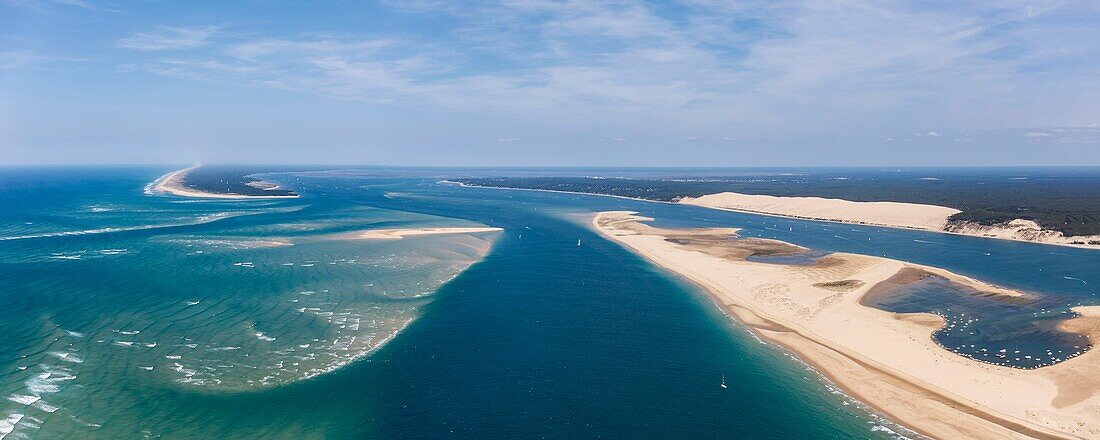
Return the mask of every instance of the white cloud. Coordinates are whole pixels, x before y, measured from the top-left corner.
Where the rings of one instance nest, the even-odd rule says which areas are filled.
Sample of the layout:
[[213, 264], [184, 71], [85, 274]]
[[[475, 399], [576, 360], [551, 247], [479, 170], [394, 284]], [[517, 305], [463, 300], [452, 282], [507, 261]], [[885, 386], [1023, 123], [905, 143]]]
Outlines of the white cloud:
[[95, 8], [90, 2], [83, 0], [0, 0], [0, 4], [5, 4], [13, 6], [20, 7], [32, 10], [41, 10], [49, 6], [54, 5], [71, 6], [91, 10]]
[[[1100, 32], [1085, 25], [1057, 26], [1057, 17], [1074, 12], [1060, 3], [957, 3], [931, 9], [913, 2], [837, 1], [724, 2], [688, 1], [669, 12], [645, 3], [625, 0], [604, 2], [531, 0], [461, 3], [423, 1], [386, 3], [400, 13], [441, 23], [440, 36], [420, 36], [417, 32], [266, 35], [223, 32], [218, 27], [168, 28], [134, 34], [117, 45], [146, 51], [200, 49], [137, 62], [145, 71], [203, 82], [281, 89], [341, 99], [397, 105], [419, 105], [505, 115], [533, 115], [534, 119], [624, 120], [641, 115], [659, 126], [685, 126], [700, 133], [733, 123], [746, 125], [746, 138], [771, 136], [797, 123], [806, 136], [849, 136], [852, 123], [873, 124], [905, 134], [931, 125], [944, 132], [985, 129], [1007, 123], [1030, 127], [1038, 114], [1055, 118], [1058, 114], [1033, 110], [1055, 96], [1097, 96], [1100, 81], [1091, 80], [1100, 70], [1100, 50], [1087, 42], [1100, 38]], [[1066, 90], [1064, 79], [1038, 67], [1053, 66], [1067, 59], [1079, 66], [1077, 92]], [[939, 132], [924, 132], [913, 137], [938, 138]]]
[[42, 55], [36, 51], [26, 50], [19, 51], [0, 51], [0, 69], [15, 69], [36, 67], [55, 62], [74, 62], [85, 61], [81, 58]]
[[139, 32], [117, 41], [116, 45], [121, 48], [150, 51], [177, 50], [193, 49], [205, 46], [211, 42], [212, 37], [221, 29], [216, 26], [184, 27], [170, 27], [164, 26], [152, 32]]
[[0, 69], [9, 69], [25, 67], [41, 59], [37, 54], [32, 51], [5, 51], [0, 53]]
[[77, 7], [91, 10], [95, 8], [93, 6], [90, 2], [82, 0], [52, 0], [58, 4]]
[[1051, 135], [1050, 133], [1042, 132], [1037, 132], [1031, 131], [1033, 132], [1027, 132], [1024, 136], [1030, 139], [1038, 139], [1050, 137]]

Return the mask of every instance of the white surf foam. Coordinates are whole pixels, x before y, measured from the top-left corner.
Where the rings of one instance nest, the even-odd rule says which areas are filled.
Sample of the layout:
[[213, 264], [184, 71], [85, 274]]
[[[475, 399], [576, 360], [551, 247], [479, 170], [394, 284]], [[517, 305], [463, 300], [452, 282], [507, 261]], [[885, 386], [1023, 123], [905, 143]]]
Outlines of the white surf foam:
[[40, 400], [41, 396], [31, 395], [11, 394], [7, 399], [13, 402], [24, 405], [30, 405]]
[[24, 414], [16, 413], [12, 413], [5, 418], [0, 420], [0, 440], [2, 440], [15, 429], [17, 425], [25, 416]]
[[27, 235], [0, 237], [0, 241], [19, 240], [40, 238], [103, 234], [107, 233], [133, 231], [193, 225], [208, 223], [225, 218], [250, 214], [245, 212], [223, 212], [197, 217], [194, 221], [188, 222], [165, 224], [155, 224], [125, 227], [109, 227], [72, 231], [62, 231]]
[[62, 360], [67, 362], [78, 363], [83, 363], [83, 360], [74, 354], [69, 352], [58, 352], [49, 352], [49, 354]]
[[59, 408], [55, 406], [47, 404], [40, 400], [31, 405], [45, 412], [50, 413], [56, 412]]

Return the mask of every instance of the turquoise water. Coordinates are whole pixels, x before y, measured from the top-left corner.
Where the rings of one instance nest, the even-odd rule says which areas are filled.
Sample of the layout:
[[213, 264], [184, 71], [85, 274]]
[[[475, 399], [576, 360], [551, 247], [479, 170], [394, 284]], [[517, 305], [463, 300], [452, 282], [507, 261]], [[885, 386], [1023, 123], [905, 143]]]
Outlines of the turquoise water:
[[[736, 226], [746, 235], [781, 239], [823, 252], [848, 251], [888, 256], [942, 267], [1010, 287], [1039, 292], [1051, 310], [1093, 301], [1100, 253], [1002, 241], [774, 218], [593, 196], [465, 188], [437, 183], [441, 170], [402, 172], [367, 170], [273, 174], [264, 177], [304, 194], [298, 200], [204, 201], [144, 195], [142, 187], [168, 169], [3, 169], [0, 173], [0, 304], [7, 313], [0, 323], [0, 385], [0, 432], [11, 438], [135, 438], [431, 438], [697, 438], [701, 437], [806, 438], [892, 437], [903, 430], [860, 407], [782, 351], [763, 344], [720, 313], [696, 289], [594, 234], [586, 225], [590, 212], [614, 209], [638, 210], [665, 227]], [[503, 227], [503, 233], [429, 237], [381, 242], [341, 239], [349, 232], [374, 228], [479, 225]]]
[[1058, 306], [1058, 297], [1048, 296], [1022, 302], [992, 298], [981, 295], [971, 288], [952, 283], [943, 277], [930, 276], [917, 282], [865, 299], [865, 303], [888, 310], [902, 313], [913, 312], [932, 312], [945, 318], [945, 326], [933, 333], [933, 339], [947, 349], [970, 358], [993, 364], [1029, 369], [1055, 364], [1084, 353], [1092, 346], [1084, 335], [1061, 332], [1055, 327], [1071, 315], [1071, 311]]

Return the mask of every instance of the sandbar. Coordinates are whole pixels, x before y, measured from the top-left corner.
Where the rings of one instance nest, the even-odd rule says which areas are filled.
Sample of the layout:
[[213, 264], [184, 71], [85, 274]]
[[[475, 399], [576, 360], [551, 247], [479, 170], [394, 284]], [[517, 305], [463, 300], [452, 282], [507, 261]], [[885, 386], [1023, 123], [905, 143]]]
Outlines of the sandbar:
[[[261, 196], [225, 193], [215, 193], [198, 190], [184, 185], [184, 179], [189, 172], [201, 166], [195, 165], [190, 167], [174, 171], [166, 174], [160, 177], [146, 187], [146, 193], [151, 194], [170, 194], [184, 197], [230, 199], [275, 199], [298, 198], [298, 195], [279, 195]], [[274, 189], [279, 187], [272, 185], [264, 188], [267, 189]]]
[[492, 232], [502, 231], [503, 229], [495, 227], [438, 227], [434, 228], [383, 229], [369, 230], [355, 233], [350, 235], [349, 238], [364, 239], [387, 240], [398, 240], [406, 237], [430, 235], [457, 234]]
[[[935, 343], [931, 334], [945, 322], [933, 314], [897, 314], [863, 305], [860, 300], [874, 287], [906, 270], [932, 273], [1007, 299], [1026, 297], [1030, 294], [1007, 289], [936, 268], [880, 257], [843, 253], [830, 254], [809, 265], [778, 264], [747, 260], [749, 254], [788, 252], [796, 246], [776, 240], [756, 239], [731, 239], [735, 229], [659, 229], [643, 223], [649, 220], [631, 212], [614, 211], [597, 214], [590, 223], [599, 233], [666, 269], [701, 286], [717, 304], [764, 339], [790, 350], [849, 394], [921, 434], [936, 438], [1100, 438], [1100, 357], [1094, 349], [1058, 364], [1035, 369], [1023, 369], [984, 363], [948, 351]], [[1085, 334], [1093, 344], [1100, 335], [1100, 306], [1074, 308], [1079, 317], [1062, 322], [1061, 330]]]

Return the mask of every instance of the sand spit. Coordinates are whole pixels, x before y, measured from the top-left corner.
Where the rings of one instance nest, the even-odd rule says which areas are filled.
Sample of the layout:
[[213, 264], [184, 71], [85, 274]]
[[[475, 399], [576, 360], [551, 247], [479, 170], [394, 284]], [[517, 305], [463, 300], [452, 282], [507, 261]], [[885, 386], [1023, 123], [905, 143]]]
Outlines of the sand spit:
[[[146, 194], [169, 194], [186, 197], [205, 198], [232, 199], [276, 199], [295, 198], [300, 197], [297, 195], [252, 196], [248, 195], [221, 193], [213, 193], [197, 190], [184, 185], [184, 179], [188, 172], [198, 168], [201, 165], [195, 165], [190, 167], [168, 173], [160, 177], [146, 187]], [[274, 186], [263, 189], [274, 189], [278, 186]]]
[[[932, 332], [944, 324], [940, 317], [929, 314], [897, 314], [861, 305], [860, 299], [883, 280], [905, 281], [894, 277], [904, 270], [910, 273], [932, 273], [1010, 300], [1028, 295], [938, 269], [885, 258], [843, 253], [831, 254], [808, 265], [788, 265], [748, 261], [745, 256], [789, 252], [795, 246], [775, 240], [730, 240], [731, 229], [666, 230], [642, 224], [646, 219], [629, 212], [603, 212], [594, 217], [591, 224], [601, 234], [701, 286], [730, 313], [764, 338], [790, 350], [852, 395], [919, 432], [937, 438], [1100, 438], [1100, 358], [1095, 349], [1056, 365], [1028, 370], [987, 364], [949, 352], [932, 341]], [[1100, 336], [1100, 306], [1074, 309], [1083, 316], [1063, 322], [1062, 329], [1088, 335], [1091, 341]]]
[[406, 237], [427, 235], [460, 234], [490, 232], [497, 232], [504, 229], [493, 227], [441, 227], [439, 228], [421, 228], [399, 229], [383, 229], [369, 230], [355, 233], [350, 235], [349, 238], [362, 239], [391, 240], [398, 240]]
[[1089, 243], [1100, 243], [1100, 236], [1065, 237], [1061, 232], [1043, 229], [1034, 221], [1019, 219], [1002, 224], [988, 226], [967, 222], [949, 222], [949, 217], [962, 211], [952, 208], [934, 205], [894, 202], [859, 202], [846, 200], [814, 197], [785, 197], [724, 192], [696, 197], [681, 198], [677, 203], [727, 210], [817, 220], [924, 230], [982, 237], [1098, 249], [1100, 245]]

